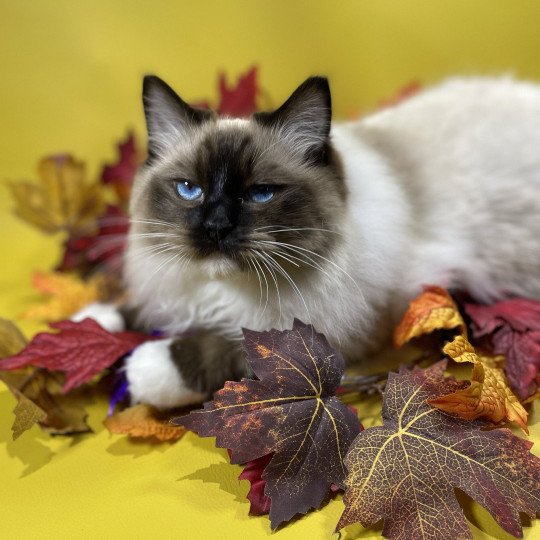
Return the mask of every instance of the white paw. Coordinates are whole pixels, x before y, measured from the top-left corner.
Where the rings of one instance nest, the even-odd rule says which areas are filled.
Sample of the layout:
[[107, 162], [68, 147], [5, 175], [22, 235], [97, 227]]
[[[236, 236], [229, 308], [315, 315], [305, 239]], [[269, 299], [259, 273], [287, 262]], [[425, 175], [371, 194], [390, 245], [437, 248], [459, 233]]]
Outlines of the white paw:
[[86, 306], [69, 318], [75, 322], [79, 322], [86, 318], [90, 318], [94, 320], [106, 330], [110, 332], [120, 332], [125, 330], [125, 322], [123, 317], [114, 304], [96, 302]]
[[157, 341], [149, 341], [136, 348], [126, 361], [126, 374], [129, 385], [129, 390], [133, 403], [143, 402], [159, 409], [165, 409], [192, 404], [201, 403], [208, 395], [189, 389], [172, 360], [169, 347], [174, 339], [166, 339]]

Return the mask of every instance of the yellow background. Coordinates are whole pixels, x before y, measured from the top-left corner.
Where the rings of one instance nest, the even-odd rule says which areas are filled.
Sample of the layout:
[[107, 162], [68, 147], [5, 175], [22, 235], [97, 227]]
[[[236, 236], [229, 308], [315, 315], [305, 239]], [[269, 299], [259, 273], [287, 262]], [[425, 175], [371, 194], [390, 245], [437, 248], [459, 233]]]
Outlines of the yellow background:
[[[515, 73], [519, 77], [540, 80], [540, 2], [533, 0], [330, 0], [149, 1], [1, 0], [0, 5], [0, 126], [0, 180], [33, 177], [36, 160], [45, 154], [68, 151], [87, 161], [90, 173], [94, 175], [102, 161], [114, 159], [113, 142], [133, 126], [142, 136], [143, 120], [140, 104], [141, 75], [152, 72], [166, 79], [185, 99], [216, 98], [216, 72], [223, 69], [233, 78], [255, 64], [260, 66], [260, 82], [265, 91], [263, 103], [278, 105], [308, 74], [327, 74], [331, 81], [336, 118], [369, 109], [413, 79], [428, 84], [450, 75]], [[0, 393], [0, 469], [2, 473], [0, 538], [262, 538], [270, 534], [267, 518], [247, 518], [246, 483], [235, 481], [240, 469], [227, 464], [224, 452], [214, 448], [213, 442], [189, 435], [175, 445], [149, 445], [107, 435], [100, 422], [106, 412], [101, 401], [91, 407], [91, 422], [98, 434], [74, 439], [49, 438], [35, 428], [15, 442], [10, 441], [12, 397], [4, 391]], [[0, 317], [14, 318], [35, 298], [28, 281], [33, 270], [51, 268], [59, 252], [56, 239], [46, 238], [11, 217], [7, 192], [0, 185]], [[294, 522], [276, 533], [276, 538], [329, 538], [342, 509], [341, 501], [334, 501], [320, 511]], [[476, 538], [508, 538], [479, 507], [466, 504]], [[380, 528], [362, 532], [356, 527], [346, 537], [378, 537]], [[526, 530], [526, 538], [540, 538], [540, 524]], [[533, 419], [532, 435], [540, 441], [538, 414]], [[23, 329], [30, 335], [38, 326], [23, 321]]]

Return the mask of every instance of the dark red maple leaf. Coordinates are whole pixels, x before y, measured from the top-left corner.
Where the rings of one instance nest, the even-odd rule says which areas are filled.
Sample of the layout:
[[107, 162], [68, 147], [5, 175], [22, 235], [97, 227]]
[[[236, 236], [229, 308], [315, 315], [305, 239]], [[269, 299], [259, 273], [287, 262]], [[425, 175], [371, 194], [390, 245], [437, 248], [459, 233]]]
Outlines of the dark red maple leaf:
[[319, 506], [329, 491], [332, 484], [342, 485], [345, 475], [343, 458], [349, 445], [360, 429], [358, 419], [347, 406], [334, 396], [345, 367], [343, 357], [331, 348], [324, 336], [314, 331], [312, 327], [295, 320], [292, 330], [261, 332], [244, 330], [244, 343], [249, 363], [258, 380], [244, 379], [240, 382], [227, 382], [223, 389], [214, 394], [214, 400], [205, 404], [204, 410], [195, 411], [175, 422], [204, 436], [216, 436], [218, 446], [231, 449], [231, 463], [245, 463], [275, 453], [262, 476], [266, 483], [264, 494], [271, 499], [270, 517], [273, 528], [297, 514]]
[[487, 509], [507, 532], [522, 538], [519, 511], [533, 517], [540, 509], [540, 459], [529, 453], [532, 443], [515, 436], [509, 429], [486, 429], [490, 424], [482, 420], [465, 420], [451, 416], [431, 407], [426, 401], [460, 389], [466, 383], [442, 376], [447, 363], [443, 361], [429, 368], [390, 374], [383, 400], [383, 426], [366, 429], [359, 434], [349, 449], [345, 462], [349, 473], [346, 483], [347, 487], [343, 500], [346, 507], [336, 529], [358, 522], [367, 527], [384, 519], [383, 537], [396, 540], [450, 540], [472, 537], [453, 489], [459, 488]]
[[509, 382], [514, 390], [523, 401], [539, 389], [538, 380], [538, 375], [540, 371], [540, 302], [522, 298], [509, 299], [489, 306], [470, 303], [464, 305], [465, 311], [471, 320], [473, 336], [478, 339], [484, 338], [485, 345], [495, 354], [503, 354], [506, 358], [505, 369]]
[[109, 205], [105, 214], [98, 219], [98, 230], [96, 234], [87, 236], [71, 237], [65, 242], [63, 258], [57, 269], [61, 271], [76, 270], [86, 273], [101, 265], [105, 265], [113, 270], [118, 270], [121, 266], [123, 254], [125, 250], [129, 228], [129, 217], [118, 207]]
[[61, 331], [57, 333], [38, 333], [21, 352], [16, 355], [0, 360], [0, 370], [10, 370], [29, 366], [42, 367], [52, 371], [61, 371], [66, 373], [66, 380], [62, 391], [67, 392], [87, 382], [143, 342], [151, 338], [144, 334], [130, 332], [110, 333], [93, 320], [88, 318], [80, 322], [62, 321], [49, 324], [53, 328]]
[[115, 164], [111, 165], [105, 165], [102, 172], [101, 179], [104, 184], [109, 184], [114, 187], [121, 202], [126, 202], [129, 198], [134, 176], [138, 167], [142, 161], [136, 147], [135, 135], [131, 131], [125, 140], [118, 144], [119, 158]]
[[228, 86], [225, 74], [221, 73], [219, 77], [219, 84], [220, 100], [218, 110], [219, 114], [236, 117], [247, 117], [254, 113], [257, 109], [256, 100], [258, 92], [257, 79], [257, 67], [253, 67], [245, 74], [240, 77], [235, 86]]
[[266, 482], [262, 477], [265, 468], [271, 461], [273, 454], [268, 454], [247, 463], [239, 477], [240, 480], [248, 480], [251, 485], [247, 497], [250, 502], [250, 514], [255, 515], [264, 515], [269, 513], [271, 506], [271, 500], [264, 493]]

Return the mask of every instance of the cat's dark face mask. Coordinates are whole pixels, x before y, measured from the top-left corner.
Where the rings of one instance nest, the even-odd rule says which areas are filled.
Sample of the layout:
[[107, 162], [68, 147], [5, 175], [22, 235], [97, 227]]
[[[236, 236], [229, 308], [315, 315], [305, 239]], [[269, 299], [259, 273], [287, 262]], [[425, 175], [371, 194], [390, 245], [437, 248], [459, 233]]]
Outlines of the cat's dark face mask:
[[[346, 192], [338, 160], [331, 146], [329, 138], [331, 114], [330, 92], [326, 79], [315, 77], [304, 82], [279, 109], [270, 113], [257, 113], [248, 120], [218, 118], [213, 112], [191, 108], [157, 77], [145, 77], [143, 95], [148, 131], [149, 158], [136, 177], [131, 205], [132, 221], [131, 243], [137, 242], [151, 254], [153, 244], [157, 254], [170, 256], [170, 262], [195, 261], [243, 271], [280, 274], [282, 269], [317, 268], [337, 241], [336, 222], [344, 210]], [[164, 251], [158, 252], [161, 243]]]

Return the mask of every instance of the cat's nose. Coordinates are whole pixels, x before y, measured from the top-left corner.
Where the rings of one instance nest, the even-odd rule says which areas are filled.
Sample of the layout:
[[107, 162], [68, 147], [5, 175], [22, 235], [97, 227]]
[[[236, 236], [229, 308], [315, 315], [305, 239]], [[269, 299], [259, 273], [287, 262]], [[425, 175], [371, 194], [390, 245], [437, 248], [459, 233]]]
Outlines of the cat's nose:
[[232, 231], [233, 225], [226, 211], [223, 207], [219, 206], [215, 208], [208, 214], [203, 223], [205, 229], [210, 238], [214, 241], [221, 241]]

